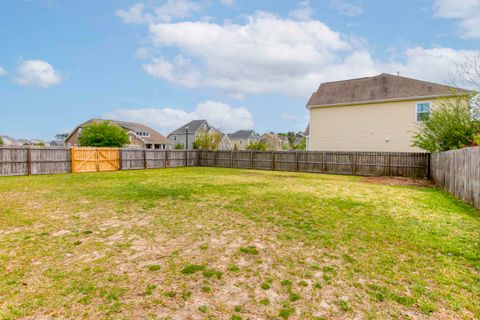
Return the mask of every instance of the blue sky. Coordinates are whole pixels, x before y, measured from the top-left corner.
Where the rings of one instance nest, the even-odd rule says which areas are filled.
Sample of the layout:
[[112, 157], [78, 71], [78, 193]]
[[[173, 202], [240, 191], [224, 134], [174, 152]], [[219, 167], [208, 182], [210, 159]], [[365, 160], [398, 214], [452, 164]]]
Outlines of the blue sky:
[[158, 0], [136, 1], [2, 0], [0, 4], [0, 133], [22, 138], [52, 139], [56, 133], [69, 131], [76, 125], [92, 117], [112, 118], [142, 122], [156, 128], [164, 134], [193, 118], [207, 118], [215, 125], [229, 132], [239, 129], [253, 128], [260, 132], [302, 130], [308, 121], [305, 103], [321, 82], [373, 75], [384, 72], [438, 82], [448, 82], [449, 72], [480, 44], [480, 0], [357, 1], [353, 0], [292, 1], [286, 0]]

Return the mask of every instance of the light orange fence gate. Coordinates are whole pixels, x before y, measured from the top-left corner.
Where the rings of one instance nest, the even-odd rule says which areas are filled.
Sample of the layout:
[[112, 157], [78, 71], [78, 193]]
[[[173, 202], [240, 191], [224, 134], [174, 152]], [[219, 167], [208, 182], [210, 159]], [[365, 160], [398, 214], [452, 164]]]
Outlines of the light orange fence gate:
[[72, 172], [90, 172], [111, 171], [115, 171], [120, 169], [120, 154], [118, 148], [102, 148], [80, 147], [74, 147], [71, 149], [72, 155], [71, 154], [72, 164]]

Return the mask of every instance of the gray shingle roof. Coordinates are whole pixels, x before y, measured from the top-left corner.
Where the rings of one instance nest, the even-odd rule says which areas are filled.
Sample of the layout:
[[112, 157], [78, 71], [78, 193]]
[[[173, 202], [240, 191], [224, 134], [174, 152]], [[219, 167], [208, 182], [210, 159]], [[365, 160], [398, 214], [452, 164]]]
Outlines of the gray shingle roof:
[[468, 93], [469, 91], [449, 86], [423, 81], [384, 73], [377, 76], [371, 77], [324, 83], [320, 85], [319, 89], [313, 94], [307, 104], [307, 106], [329, 106], [336, 105], [375, 102], [406, 99], [411, 98], [444, 97], [452, 95], [455, 93]]
[[169, 133], [169, 135], [175, 134], [177, 135], [184, 134], [186, 133], [185, 126], [188, 125], [189, 129], [188, 128], [189, 133], [194, 133], [200, 129], [202, 125], [207, 121], [205, 120], [193, 120], [186, 124]]
[[248, 139], [254, 134], [255, 134], [254, 130], [239, 130], [235, 132], [228, 135], [229, 138], [234, 139]]

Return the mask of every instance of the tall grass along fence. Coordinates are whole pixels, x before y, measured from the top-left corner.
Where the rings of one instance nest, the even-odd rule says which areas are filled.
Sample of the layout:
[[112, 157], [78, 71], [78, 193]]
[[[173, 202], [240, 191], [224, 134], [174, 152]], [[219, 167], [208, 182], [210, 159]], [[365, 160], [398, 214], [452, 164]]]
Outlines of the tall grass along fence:
[[463, 200], [474, 204], [477, 209], [480, 209], [480, 147], [474, 147], [463, 149], [431, 154], [431, 177], [437, 185], [443, 188], [457, 197]]
[[[124, 149], [120, 149], [118, 155], [109, 161], [118, 161], [118, 170], [124, 170], [179, 167], [190, 166], [201, 166], [290, 171], [369, 176], [399, 176], [419, 178], [424, 178], [428, 176], [429, 155], [424, 153], [354, 152], [307, 152], [279, 151], [275, 152], [265, 151], [226, 151], [178, 150]], [[66, 147], [45, 148], [7, 147], [0, 147], [0, 176], [17, 175], [62, 173], [72, 172], [72, 154], [74, 160], [89, 162], [89, 171], [103, 171], [101, 165], [91, 165], [95, 160], [95, 156], [88, 156], [75, 160], [76, 153]], [[100, 151], [97, 162], [106, 161], [105, 155]], [[77, 162], [73, 168], [79, 167]]]

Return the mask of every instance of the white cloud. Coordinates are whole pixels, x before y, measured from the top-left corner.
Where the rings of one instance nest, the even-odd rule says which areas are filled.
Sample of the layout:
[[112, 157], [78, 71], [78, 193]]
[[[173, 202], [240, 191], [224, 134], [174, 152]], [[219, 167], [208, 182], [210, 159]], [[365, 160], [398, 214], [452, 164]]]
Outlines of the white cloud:
[[289, 17], [293, 19], [300, 20], [311, 20], [312, 17], [315, 11], [311, 8], [309, 0], [305, 0], [305, 1], [300, 2], [298, 8], [294, 10], [289, 13]]
[[0, 76], [3, 76], [7, 74], [7, 72], [4, 68], [0, 66]]
[[52, 65], [45, 61], [41, 60], [25, 60], [20, 63], [18, 70], [17, 82], [22, 85], [35, 86], [40, 86], [46, 88], [50, 86], [58, 84], [61, 82], [61, 78], [55, 70]]
[[225, 131], [234, 131], [242, 129], [253, 129], [253, 117], [249, 110], [243, 107], [234, 108], [227, 104], [213, 101], [206, 101], [197, 105], [196, 109], [192, 112], [188, 112], [184, 110], [171, 108], [152, 108], [130, 109], [118, 109], [104, 115], [105, 117], [113, 119], [140, 122], [151, 126], [166, 134], [175, 129], [192, 120], [199, 119], [207, 119], [213, 125]]
[[162, 6], [148, 8], [142, 3], [137, 3], [126, 9], [120, 9], [116, 11], [116, 15], [122, 19], [124, 23], [131, 24], [138, 24], [160, 22], [170, 22], [176, 19], [181, 19], [189, 17], [194, 13], [199, 11], [203, 8], [199, 3], [188, 0], [167, 0]]
[[[162, 56], [153, 59], [143, 66], [146, 72], [152, 76], [183, 86], [192, 87], [215, 87], [232, 94], [250, 93], [281, 92], [302, 95], [310, 91], [317, 85], [318, 81], [332, 76], [326, 69], [336, 73], [335, 66], [342, 66], [345, 61], [359, 56], [363, 49], [355, 48], [358, 41], [351, 40], [332, 30], [320, 21], [297, 21], [285, 19], [264, 12], [247, 17], [246, 24], [235, 24], [227, 22], [220, 24], [201, 22], [162, 23], [150, 25], [149, 29], [153, 46], [160, 48], [171, 47], [177, 49], [177, 55], [172, 59]], [[362, 76], [367, 61], [358, 67], [354, 66], [352, 70], [362, 70]], [[355, 72], [349, 72], [350, 75], [355, 75]]]
[[[444, 48], [411, 48], [399, 53], [392, 54], [391, 60], [383, 61], [374, 59], [366, 42], [353, 36], [347, 36], [337, 32], [319, 20], [296, 20], [289, 18], [282, 18], [267, 12], [258, 12], [251, 16], [246, 16], [243, 22], [231, 22], [217, 23], [205, 21], [188, 21], [172, 23], [149, 23], [149, 42], [136, 54], [144, 59], [143, 68], [148, 75], [181, 86], [191, 88], [214, 88], [233, 97], [241, 98], [249, 94], [277, 93], [308, 97], [321, 82], [369, 76], [385, 72], [395, 74], [398, 70], [403, 75], [436, 82], [445, 82], [449, 77], [449, 71], [469, 52]], [[168, 54], [157, 54], [156, 52], [168, 52]]]
[[234, 7], [236, 3], [235, 4], [235, 0], [220, 0], [221, 3], [226, 6], [230, 7]]
[[440, 18], [454, 19], [459, 21], [459, 26], [462, 31], [464, 37], [469, 38], [480, 38], [480, 0], [464, 0], [460, 1], [456, 0], [436, 0], [434, 5], [435, 15]]
[[330, 7], [335, 10], [344, 15], [352, 17], [355, 16], [362, 14], [363, 10], [362, 6], [358, 4], [354, 4], [344, 0], [330, 0]]
[[149, 22], [153, 17], [149, 16], [146, 16], [144, 12], [144, 4], [140, 3], [136, 3], [129, 8], [127, 9], [120, 9], [116, 11], [116, 15], [122, 19], [124, 23], [131, 24], [137, 24]]

